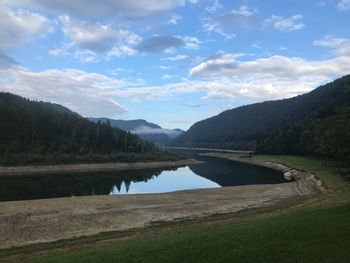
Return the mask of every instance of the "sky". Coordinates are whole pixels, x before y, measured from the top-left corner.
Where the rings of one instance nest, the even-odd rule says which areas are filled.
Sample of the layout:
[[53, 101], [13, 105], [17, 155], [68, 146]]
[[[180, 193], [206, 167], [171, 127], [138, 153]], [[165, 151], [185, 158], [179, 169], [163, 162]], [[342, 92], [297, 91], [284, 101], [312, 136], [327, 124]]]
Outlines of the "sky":
[[85, 117], [105, 117], [117, 119], [145, 119], [167, 128], [178, 128], [187, 129], [195, 122], [215, 115], [225, 110], [239, 106], [262, 101], [292, 97], [310, 91], [318, 86], [350, 73], [350, 0], [236, 0], [95, 0], [1, 0], [0, 5], [0, 90], [30, 98], [62, 104]]

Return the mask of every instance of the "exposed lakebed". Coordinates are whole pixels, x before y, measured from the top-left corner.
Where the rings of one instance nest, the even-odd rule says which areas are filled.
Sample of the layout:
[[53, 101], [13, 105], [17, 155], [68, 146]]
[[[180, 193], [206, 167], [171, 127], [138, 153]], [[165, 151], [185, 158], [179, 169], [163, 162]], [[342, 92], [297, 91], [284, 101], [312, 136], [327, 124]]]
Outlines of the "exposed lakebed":
[[0, 201], [4, 201], [25, 200], [77, 196], [130, 194], [153, 193], [160, 193], [181, 190], [205, 188], [214, 188], [232, 186], [263, 184], [274, 184], [288, 182], [284, 177], [282, 173], [272, 169], [228, 160], [219, 158], [200, 156], [195, 152], [186, 151], [186, 156], [202, 161], [203, 163], [190, 165], [183, 167], [172, 169], [167, 168], [157, 169], [147, 169], [126, 171], [93, 173], [57, 174], [46, 175], [6, 176], [0, 177]]

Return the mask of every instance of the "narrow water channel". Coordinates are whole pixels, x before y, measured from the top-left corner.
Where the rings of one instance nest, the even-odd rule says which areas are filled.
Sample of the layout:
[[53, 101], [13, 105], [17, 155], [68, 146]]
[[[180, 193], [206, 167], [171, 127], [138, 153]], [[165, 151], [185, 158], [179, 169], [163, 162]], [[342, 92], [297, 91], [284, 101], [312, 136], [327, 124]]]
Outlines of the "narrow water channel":
[[186, 156], [202, 161], [203, 163], [172, 169], [148, 169], [128, 171], [93, 173], [57, 174], [46, 175], [12, 176], [0, 177], [0, 201], [29, 200], [36, 199], [77, 196], [100, 195], [137, 194], [170, 192], [180, 190], [206, 188], [212, 188], [256, 184], [274, 184], [287, 182], [280, 172], [267, 168], [248, 164], [231, 161], [219, 158], [199, 156], [196, 152], [185, 152]]

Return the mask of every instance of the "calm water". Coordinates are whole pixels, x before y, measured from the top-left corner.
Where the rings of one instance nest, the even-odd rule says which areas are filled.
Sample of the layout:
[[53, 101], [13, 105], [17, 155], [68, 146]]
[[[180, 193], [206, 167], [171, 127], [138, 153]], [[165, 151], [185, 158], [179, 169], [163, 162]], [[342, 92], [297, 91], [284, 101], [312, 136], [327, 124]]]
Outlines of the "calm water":
[[193, 158], [204, 161], [205, 163], [174, 169], [151, 169], [105, 173], [64, 174], [29, 176], [22, 176], [0, 177], [0, 201], [39, 199], [46, 198], [76, 196], [97, 195], [105, 195], [153, 193], [168, 192], [187, 189], [210, 188], [255, 184], [270, 184], [287, 182], [281, 173], [267, 168], [250, 165], [217, 158], [196, 156], [194, 152], [187, 152], [186, 155]]

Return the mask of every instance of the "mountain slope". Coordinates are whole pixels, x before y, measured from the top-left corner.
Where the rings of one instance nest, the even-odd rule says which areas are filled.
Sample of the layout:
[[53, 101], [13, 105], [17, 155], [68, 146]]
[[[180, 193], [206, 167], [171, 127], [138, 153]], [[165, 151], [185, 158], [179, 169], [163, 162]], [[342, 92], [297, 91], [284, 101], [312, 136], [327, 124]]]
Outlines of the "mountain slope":
[[93, 123], [64, 107], [60, 105], [42, 102], [31, 101], [27, 99], [8, 93], [0, 93], [0, 157], [15, 153], [50, 154], [68, 153], [77, 155], [86, 154], [107, 154], [125, 152], [145, 152], [154, 149], [153, 145], [147, 142], [143, 141], [138, 137], [121, 130], [112, 127], [107, 124], [97, 123]]
[[105, 118], [90, 118], [88, 119], [94, 122], [98, 122], [99, 121], [103, 123], [109, 121], [112, 127], [116, 127], [129, 132], [136, 134], [145, 140], [151, 141], [155, 143], [160, 145], [167, 144], [184, 132], [179, 129], [169, 130], [171, 129], [164, 129], [158, 125], [153, 123], [148, 122], [142, 119], [134, 120], [116, 120]]
[[[186, 132], [174, 140], [173, 145], [190, 146], [232, 148], [244, 150], [245, 149], [255, 150], [257, 148], [263, 152], [267, 152], [268, 140], [272, 141], [278, 135], [283, 138], [283, 132], [285, 133], [293, 127], [300, 127], [301, 131], [312, 123], [320, 122], [314, 129], [315, 131], [310, 135], [315, 135], [316, 130], [320, 133], [319, 129], [323, 126], [325, 122], [333, 122], [333, 129], [337, 131], [337, 120], [344, 119], [342, 125], [348, 127], [347, 115], [350, 104], [350, 74], [335, 81], [320, 87], [306, 94], [288, 99], [273, 101], [269, 101], [240, 107], [226, 111], [216, 116], [196, 123]], [[272, 148], [269, 153], [277, 153]], [[287, 152], [281, 149], [280, 153]], [[294, 150], [290, 152], [296, 152], [299, 150]], [[332, 135], [322, 135], [323, 137]]]

